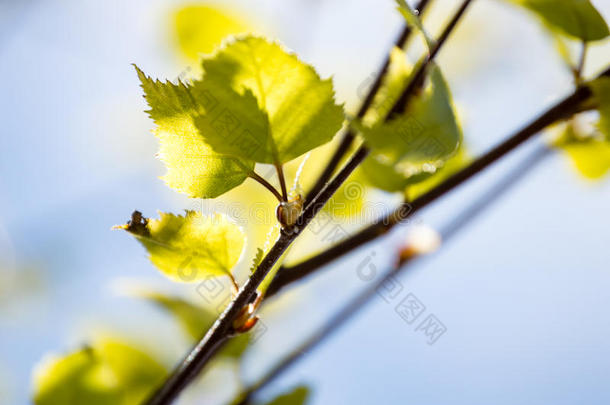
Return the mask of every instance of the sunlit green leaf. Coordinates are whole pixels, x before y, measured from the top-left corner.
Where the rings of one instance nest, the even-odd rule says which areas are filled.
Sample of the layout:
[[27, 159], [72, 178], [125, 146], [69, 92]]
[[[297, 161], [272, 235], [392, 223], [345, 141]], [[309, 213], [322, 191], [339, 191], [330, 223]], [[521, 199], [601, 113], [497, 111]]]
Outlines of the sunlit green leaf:
[[168, 186], [197, 198], [214, 198], [239, 185], [246, 179], [255, 166], [253, 161], [220, 154], [211, 149], [199, 133], [193, 122], [194, 116], [214, 102], [209, 93], [201, 86], [195, 87], [181, 83], [177, 85], [167, 82], [154, 81], [136, 67], [150, 109], [148, 113], [158, 126], [154, 131], [160, 142], [159, 157], [169, 169], [164, 179]]
[[[403, 191], [407, 185], [419, 182], [434, 174], [457, 149], [461, 141], [461, 130], [457, 122], [449, 89], [439, 68], [434, 65], [429, 68], [428, 81], [423, 90], [410, 100], [406, 112], [384, 123], [379, 120], [370, 127], [361, 127], [360, 129], [368, 145], [372, 148], [372, 152], [362, 165], [362, 172], [374, 186], [392, 192]], [[395, 70], [396, 78], [392, 79], [392, 83], [402, 89], [409, 76], [405, 64], [402, 68]], [[392, 101], [400, 92], [388, 91], [387, 93]], [[394, 50], [395, 60], [402, 51]]]
[[140, 217], [136, 211], [128, 224], [121, 227], [134, 235], [146, 248], [153, 264], [167, 276], [174, 281], [188, 282], [198, 281], [213, 276], [229, 275], [241, 256], [245, 242], [245, 236], [240, 227], [221, 214], [208, 217], [194, 211], [187, 211], [185, 216], [164, 213], [160, 213], [160, 219], [145, 219]]
[[149, 355], [120, 341], [105, 339], [96, 342], [91, 346], [63, 356], [54, 356], [46, 358], [35, 370], [33, 378], [34, 382], [34, 404], [39, 405], [139, 405], [163, 379], [167, 372], [165, 368]]
[[232, 34], [237, 34], [246, 32], [251, 30], [248, 24], [241, 18], [228, 11], [216, 6], [196, 4], [184, 6], [176, 11], [173, 17], [173, 21], [179, 48], [185, 56], [193, 60], [198, 61], [202, 54], [211, 53], [221, 42], [226, 37]]
[[302, 62], [293, 54], [286, 51], [277, 43], [268, 41], [259, 37], [245, 36], [226, 44], [202, 62], [204, 72], [201, 87], [209, 89], [229, 122], [240, 121], [240, 117], [254, 113], [234, 104], [236, 94], [247, 98], [254, 97], [259, 107], [268, 117], [268, 128], [262, 125], [244, 126], [233, 130], [230, 126], [223, 132], [209, 130], [214, 120], [205, 114], [196, 120], [197, 127], [212, 147], [219, 152], [254, 160], [263, 163], [285, 163], [330, 140], [341, 127], [343, 119], [342, 106], [335, 104], [331, 79], [322, 80], [312, 67]]
[[586, 41], [594, 41], [603, 39], [610, 35], [608, 26], [601, 15], [595, 8], [589, 0], [510, 0], [536, 13], [548, 27], [564, 34]]

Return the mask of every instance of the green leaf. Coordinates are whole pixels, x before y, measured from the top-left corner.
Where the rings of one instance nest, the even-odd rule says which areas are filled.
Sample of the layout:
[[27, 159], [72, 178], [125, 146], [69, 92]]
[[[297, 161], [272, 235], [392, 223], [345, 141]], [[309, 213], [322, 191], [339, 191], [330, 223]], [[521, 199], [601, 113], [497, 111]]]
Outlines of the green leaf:
[[598, 129], [609, 143], [610, 141], [610, 77], [601, 77], [593, 81], [589, 84], [594, 94], [597, 107], [600, 116], [598, 124]]
[[415, 12], [408, 4], [405, 0], [396, 0], [398, 10], [403, 16], [408, 25], [417, 30], [423, 37], [429, 50], [433, 48], [435, 41], [432, 39], [423, 26], [421, 21], [419, 17]]
[[157, 125], [154, 132], [160, 141], [159, 157], [169, 169], [164, 179], [168, 186], [195, 198], [214, 198], [241, 184], [254, 169], [254, 161], [217, 153], [207, 144], [194, 125], [193, 119], [201, 109], [210, 107], [215, 101], [204, 88], [187, 85], [181, 82], [177, 85], [170, 82], [163, 82], [153, 80], [136, 67], [146, 99], [151, 109], [147, 112]]
[[303, 405], [306, 401], [309, 394], [309, 388], [305, 386], [299, 386], [287, 393], [280, 395], [265, 405]]
[[225, 132], [209, 131], [213, 119], [203, 113], [196, 121], [197, 127], [212, 147], [219, 152], [254, 160], [261, 163], [283, 164], [330, 140], [341, 127], [343, 120], [342, 106], [335, 104], [331, 79], [322, 80], [312, 67], [302, 62], [293, 54], [286, 51], [277, 43], [253, 36], [243, 36], [232, 42], [226, 43], [212, 55], [202, 60], [204, 75], [200, 86], [209, 90], [222, 109], [231, 117], [251, 116], [257, 114], [243, 106], [234, 104], [238, 96], [256, 99], [259, 109], [267, 115], [267, 127], [258, 123], [253, 126], [246, 125], [235, 130], [228, 128]]
[[106, 339], [95, 342], [92, 346], [74, 352], [62, 357], [56, 356], [49, 357], [36, 367], [33, 378], [34, 382], [33, 402], [38, 405], [139, 405], [166, 376], [167, 370], [149, 355], [120, 341]]
[[[179, 297], [174, 297], [166, 295], [153, 291], [138, 291], [137, 295], [154, 303], [168, 312], [174, 317], [189, 338], [191, 342], [195, 343], [200, 340], [213, 324], [217, 317], [213, 312], [206, 308], [195, 304]], [[239, 359], [247, 348], [250, 338], [250, 334], [242, 334], [231, 339], [226, 346], [221, 349], [219, 356], [224, 358]]]
[[126, 225], [119, 227], [133, 234], [146, 248], [154, 265], [172, 280], [182, 282], [193, 282], [215, 276], [229, 275], [241, 256], [245, 243], [245, 235], [240, 227], [221, 214], [216, 214], [211, 217], [205, 217], [201, 213], [193, 211], [187, 211], [185, 217], [166, 213], [160, 213], [160, 219], [142, 219], [140, 213], [136, 212], [132, 215], [132, 220]]
[[600, 40], [605, 38], [610, 35], [607, 23], [589, 0], [512, 0], [513, 2], [526, 8], [533, 12], [551, 29], [587, 42]]
[[192, 60], [199, 61], [201, 54], [211, 53], [221, 42], [224, 38], [232, 34], [237, 34], [246, 32], [250, 30], [249, 25], [241, 18], [223, 9], [216, 6], [212, 7], [207, 5], [188, 5], [177, 10], [173, 17], [173, 21], [178, 45], [183, 54]]
[[[370, 127], [361, 127], [360, 130], [372, 152], [362, 165], [362, 172], [372, 185], [387, 191], [394, 192], [404, 191], [407, 185], [419, 182], [434, 174], [456, 151], [461, 141], [462, 135], [455, 115], [450, 92], [440, 70], [435, 64], [429, 68], [428, 82], [421, 93], [411, 99], [405, 112], [398, 117], [384, 123], [380, 119]], [[400, 84], [407, 80], [409, 76], [404, 68], [395, 72], [403, 80], [393, 79], [393, 83], [400, 88], [405, 86]], [[401, 92], [388, 92], [391, 98]], [[394, 51], [397, 56], [400, 51]]]

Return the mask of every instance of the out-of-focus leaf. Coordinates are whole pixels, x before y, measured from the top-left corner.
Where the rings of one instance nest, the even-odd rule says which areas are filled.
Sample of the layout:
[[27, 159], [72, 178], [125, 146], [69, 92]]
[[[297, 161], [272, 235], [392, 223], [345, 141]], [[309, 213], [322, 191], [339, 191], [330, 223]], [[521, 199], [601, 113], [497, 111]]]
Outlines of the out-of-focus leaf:
[[303, 405], [306, 401], [309, 394], [309, 388], [305, 386], [299, 386], [287, 393], [280, 395], [265, 405]]
[[202, 5], [188, 5], [177, 10], [174, 15], [174, 26], [179, 48], [183, 54], [192, 60], [198, 61], [201, 55], [211, 53], [222, 41], [226, 37], [232, 34], [238, 34], [250, 31], [251, 27], [241, 18], [216, 6]]
[[164, 378], [168, 371], [159, 362], [149, 355], [120, 341], [105, 339], [96, 342], [90, 347], [62, 356], [49, 357], [36, 367], [33, 378], [34, 384], [33, 401], [37, 405], [139, 405]]
[[528, 9], [537, 14], [548, 27], [569, 36], [577, 38], [587, 42], [599, 40], [606, 38], [610, 34], [608, 26], [601, 15], [594, 7], [589, 0], [511, 0], [511, 1]]
[[[215, 104], [208, 91], [200, 86], [195, 87], [181, 83], [177, 85], [170, 82], [163, 82], [153, 80], [136, 67], [146, 99], [151, 109], [147, 112], [157, 125], [154, 132], [160, 141], [159, 156], [169, 170], [163, 178], [168, 186], [196, 198], [214, 198], [240, 185], [254, 168], [254, 161], [217, 153], [207, 144], [193, 123], [194, 116], [202, 109], [210, 108]], [[255, 101], [252, 108], [256, 108]], [[243, 104], [249, 101], [244, 99]]]
[[232, 131], [228, 134], [208, 130], [213, 121], [204, 115], [195, 122], [211, 146], [219, 152], [254, 160], [261, 163], [285, 163], [330, 140], [340, 128], [344, 119], [342, 106], [335, 104], [332, 80], [322, 80], [312, 67], [302, 62], [293, 54], [286, 51], [277, 43], [253, 36], [243, 36], [230, 43], [226, 43], [211, 56], [204, 58], [202, 63], [204, 72], [202, 83], [204, 88], [209, 89], [219, 105], [227, 111], [228, 115], [239, 116], [246, 113], [242, 110], [234, 112], [233, 100], [235, 93], [245, 97], [255, 96], [259, 107], [268, 117], [269, 128], [264, 134], [258, 129], [243, 128], [245, 132]]
[[[192, 342], [198, 342], [213, 324], [218, 316], [208, 309], [194, 304], [182, 298], [169, 296], [153, 291], [139, 291], [137, 295], [153, 302], [170, 313], [180, 325]], [[221, 349], [219, 356], [225, 358], [239, 359], [248, 346], [250, 338], [248, 334], [242, 334], [231, 339], [226, 346]]]
[[434, 41], [427, 32], [423, 26], [421, 21], [419, 17], [416, 13], [408, 4], [405, 0], [396, 0], [398, 11], [402, 14], [406, 21], [411, 27], [416, 29], [423, 37], [429, 50], [434, 47]]
[[591, 82], [590, 85], [595, 96], [595, 100], [597, 104], [600, 117], [598, 124], [598, 128], [608, 142], [610, 142], [610, 78], [606, 77], [601, 77]]
[[610, 142], [593, 138], [589, 139], [569, 142], [562, 146], [577, 170], [584, 178], [591, 180], [598, 180], [604, 177], [610, 170]]
[[245, 243], [245, 236], [240, 227], [221, 214], [207, 217], [198, 212], [192, 211], [187, 211], [185, 216], [164, 213], [160, 213], [160, 219], [142, 219], [139, 213], [134, 213], [131, 220], [128, 224], [121, 227], [135, 236], [147, 250], [154, 265], [172, 280], [182, 282], [193, 282], [214, 276], [231, 275], [231, 271], [238, 261], [242, 253]]
[[[390, 192], [403, 191], [407, 185], [419, 182], [434, 174], [456, 151], [461, 141], [462, 135], [454, 111], [451, 94], [439, 68], [435, 64], [429, 68], [428, 82], [420, 93], [412, 98], [403, 114], [385, 123], [379, 121], [371, 126], [359, 128], [373, 153], [363, 162], [362, 172], [374, 186]], [[400, 69], [404, 81], [409, 79], [405, 69]], [[395, 84], [400, 86], [397, 79]]]

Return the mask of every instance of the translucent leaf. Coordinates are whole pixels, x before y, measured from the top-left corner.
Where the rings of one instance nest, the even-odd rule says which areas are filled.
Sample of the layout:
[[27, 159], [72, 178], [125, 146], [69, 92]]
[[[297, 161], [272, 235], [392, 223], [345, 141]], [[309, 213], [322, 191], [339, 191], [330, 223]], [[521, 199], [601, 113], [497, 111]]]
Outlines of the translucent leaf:
[[309, 389], [305, 386], [299, 386], [289, 392], [281, 395], [266, 404], [267, 405], [303, 405], [306, 401], [309, 394]]
[[36, 367], [33, 378], [34, 388], [33, 400], [36, 405], [139, 405], [164, 378], [167, 373], [166, 369], [149, 355], [120, 341], [105, 339], [96, 342], [91, 346], [66, 355], [49, 357]]
[[154, 81], [136, 67], [147, 101], [151, 109], [147, 111], [158, 127], [154, 131], [160, 142], [159, 157], [169, 169], [164, 179], [168, 186], [196, 198], [214, 198], [243, 183], [255, 166], [253, 161], [216, 153], [204, 140], [193, 123], [193, 118], [201, 108], [209, 108], [213, 101], [203, 87], [194, 87], [181, 83], [177, 85], [167, 82]]
[[192, 60], [198, 61], [202, 54], [211, 53], [221, 42], [226, 37], [232, 34], [237, 34], [246, 32], [250, 30], [249, 26], [243, 19], [236, 16], [227, 11], [215, 6], [213, 7], [206, 5], [190, 5], [182, 7], [174, 14], [173, 19], [178, 45], [183, 54]]
[[[218, 316], [208, 309], [190, 302], [182, 298], [169, 296], [153, 291], [140, 291], [137, 295], [151, 301], [170, 313], [176, 320], [193, 343], [199, 341], [213, 324]], [[228, 344], [220, 351], [219, 356], [227, 358], [239, 359], [247, 347], [249, 342], [249, 334], [242, 334], [230, 340]]]
[[[384, 123], [379, 120], [370, 127], [361, 127], [360, 130], [368, 144], [373, 150], [362, 166], [362, 172], [373, 186], [392, 192], [403, 191], [406, 186], [424, 180], [436, 172], [456, 151], [461, 141], [462, 135], [455, 115], [450, 92], [440, 70], [435, 64], [429, 68], [428, 82], [421, 93], [412, 98], [403, 114]], [[407, 81], [406, 69], [396, 70], [398, 78], [393, 80], [393, 84], [401, 88], [401, 82]], [[387, 91], [392, 99], [398, 92]], [[399, 51], [394, 50], [395, 54], [399, 56]]]
[[140, 219], [137, 212], [132, 216], [132, 220], [126, 225], [120, 227], [131, 233], [142, 243], [149, 253], [151, 262], [168, 277], [174, 281], [187, 282], [199, 281], [214, 276], [229, 275], [241, 256], [245, 242], [245, 236], [240, 227], [221, 214], [207, 217], [198, 212], [192, 211], [187, 211], [185, 217], [166, 213], [160, 213], [160, 219]]
[[601, 15], [595, 8], [589, 0], [512, 0], [513, 2], [522, 6], [536, 13], [549, 28], [556, 30], [564, 34], [586, 41], [594, 41], [603, 39], [610, 35], [608, 26]]
[[293, 54], [286, 51], [277, 43], [273, 43], [259, 37], [245, 36], [226, 44], [210, 56], [205, 58], [202, 63], [204, 74], [201, 87], [212, 90], [212, 95], [229, 117], [239, 117], [250, 113], [233, 104], [236, 94], [249, 98], [253, 95], [259, 107], [268, 117], [268, 130], [261, 126], [229, 129], [224, 133], [209, 130], [212, 120], [204, 115], [195, 122], [211, 146], [219, 152], [254, 160], [261, 163], [285, 163], [330, 140], [341, 127], [343, 120], [342, 106], [335, 104], [331, 79], [321, 80], [313, 68], [302, 62]]

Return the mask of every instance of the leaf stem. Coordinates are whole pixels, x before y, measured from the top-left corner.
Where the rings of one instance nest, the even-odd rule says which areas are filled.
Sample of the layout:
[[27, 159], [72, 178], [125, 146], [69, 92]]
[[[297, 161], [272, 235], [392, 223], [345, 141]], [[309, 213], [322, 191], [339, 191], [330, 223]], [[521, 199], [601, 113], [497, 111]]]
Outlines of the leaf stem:
[[285, 178], [282, 165], [278, 163], [275, 163], [274, 165], [276, 169], [281, 187], [283, 201], [288, 201], [288, 196]]
[[277, 198], [279, 202], [283, 202], [282, 196], [269, 182], [252, 170], [248, 175], [251, 178], [261, 184], [266, 188], [273, 193], [273, 195]]
[[584, 69], [584, 68], [586, 61], [586, 57], [588, 49], [587, 42], [583, 41], [582, 43], [580, 56], [579, 59], [577, 66], [573, 69], [574, 74], [574, 78], [576, 85], [578, 85], [582, 83], [582, 76]]
[[[348, 152], [355, 138], [355, 135], [352, 129], [348, 128], [344, 134], [337, 148], [314, 185], [306, 196], [305, 205], [311, 202], [330, 179], [338, 167], [341, 161]], [[375, 97], [379, 90], [390, 65], [390, 58], [389, 53], [376, 77], [371, 87], [368, 91], [357, 113], [357, 118], [362, 118], [370, 107]], [[405, 26], [396, 40], [394, 46], [401, 48], [405, 46], [409, 39], [413, 30], [411, 26], [405, 24]], [[421, 0], [415, 8], [415, 9], [421, 17], [428, 6], [430, 0]]]

